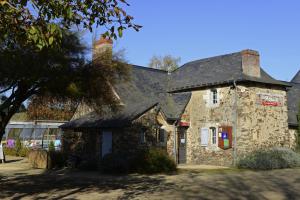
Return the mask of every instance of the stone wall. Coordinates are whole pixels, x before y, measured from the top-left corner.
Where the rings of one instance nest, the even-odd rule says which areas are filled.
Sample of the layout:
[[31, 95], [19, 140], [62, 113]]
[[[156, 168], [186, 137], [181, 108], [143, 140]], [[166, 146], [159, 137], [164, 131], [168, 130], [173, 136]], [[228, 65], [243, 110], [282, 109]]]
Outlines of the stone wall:
[[83, 159], [92, 159], [99, 160], [101, 157], [101, 136], [100, 132], [102, 132], [98, 129], [81, 129], [79, 130], [64, 130], [62, 136], [62, 152], [68, 155], [75, 155], [82, 158]]
[[[287, 110], [286, 92], [283, 88], [257, 85], [240, 85], [237, 89], [238, 102], [237, 105], [237, 113], [238, 117], [237, 124], [237, 154], [242, 155], [259, 148], [263, 148], [277, 146], [283, 146], [290, 147], [291, 139], [288, 129], [287, 118], [288, 117]], [[213, 127], [217, 128], [221, 126], [229, 126], [233, 127], [234, 123], [234, 115], [235, 111], [234, 106], [235, 88], [227, 86], [217, 88], [219, 97], [218, 104], [212, 106], [209, 102], [210, 96], [210, 89], [199, 90], [192, 92], [192, 96], [186, 108], [184, 113], [190, 117], [190, 126], [187, 130], [187, 163], [202, 164], [231, 165], [233, 161], [233, 148], [226, 150], [220, 149], [217, 145], [213, 145], [210, 137], [208, 145], [204, 147], [201, 146], [200, 129]], [[257, 93], [273, 94], [282, 96], [282, 106], [273, 106], [259, 105], [257, 102]]]
[[[114, 129], [112, 130], [113, 134], [113, 151], [116, 152], [122, 152], [133, 153], [142, 148], [146, 148], [152, 146], [157, 146], [157, 128], [159, 127], [156, 119], [157, 113], [157, 109], [155, 106], [154, 108], [145, 113], [141, 116], [134, 120], [130, 126], [118, 129]], [[142, 131], [143, 132], [145, 133], [145, 143], [141, 143], [140, 139]]]
[[[101, 163], [102, 153], [102, 131], [110, 131], [112, 134], [112, 153], [117, 153], [129, 155], [133, 155], [139, 150], [153, 146], [167, 149], [167, 146], [158, 145], [157, 140], [157, 136], [159, 125], [157, 121], [157, 107], [155, 107], [136, 119], [129, 125], [126, 127], [118, 128], [88, 129], [64, 130], [62, 141], [62, 151], [67, 154], [71, 154], [76, 155], [82, 158], [82, 160], [87, 159], [95, 158], [95, 160]], [[145, 143], [140, 143], [141, 132], [145, 132]]]
[[[238, 154], [242, 155], [249, 152], [259, 148], [267, 148], [271, 147], [278, 146], [290, 147], [290, 142], [291, 140], [288, 128], [288, 119], [287, 98], [286, 91], [278, 87], [267, 88], [259, 85], [254, 85], [250, 86], [239, 86], [239, 111], [238, 124], [239, 128], [238, 137]], [[281, 99], [283, 105], [277, 106], [263, 105], [257, 101], [257, 94], [267, 94], [278, 95]]]
[[200, 164], [228, 165], [232, 164], [232, 149], [223, 150], [212, 144], [212, 140], [209, 140], [208, 146], [204, 147], [201, 146], [201, 139], [200, 132], [201, 128], [207, 127], [205, 128], [224, 126], [232, 126], [232, 119], [233, 91], [228, 87], [224, 87], [220, 88], [217, 88], [219, 98], [218, 99], [218, 105], [211, 105], [210, 100], [210, 90], [205, 90], [193, 91], [190, 101], [187, 106], [184, 114], [188, 115], [190, 119], [190, 126], [187, 130], [186, 142], [187, 150], [187, 163]]
[[289, 128], [290, 142], [290, 148], [295, 149], [296, 149], [297, 141], [297, 136], [298, 132], [297, 128]]
[[176, 151], [174, 151], [174, 137], [175, 125], [171, 124], [168, 123], [165, 119], [165, 118], [161, 112], [159, 112], [157, 116], [157, 121], [160, 126], [164, 129], [167, 135], [167, 141], [166, 148], [167, 152], [171, 157], [175, 159]]

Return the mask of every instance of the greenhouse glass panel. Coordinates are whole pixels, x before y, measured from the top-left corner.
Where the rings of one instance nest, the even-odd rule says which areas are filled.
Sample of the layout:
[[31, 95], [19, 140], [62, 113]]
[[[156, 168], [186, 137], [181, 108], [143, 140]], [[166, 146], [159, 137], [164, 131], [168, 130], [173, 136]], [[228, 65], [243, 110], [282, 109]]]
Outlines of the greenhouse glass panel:
[[43, 139], [43, 135], [46, 133], [47, 129], [48, 128], [36, 128], [35, 130], [34, 128], [33, 139], [38, 140], [42, 140]]
[[32, 139], [33, 129], [31, 128], [23, 128], [21, 133], [20, 134], [20, 138], [24, 140], [28, 140]]
[[22, 129], [18, 128], [11, 128], [9, 132], [8, 133], [8, 139], [16, 139], [20, 137], [20, 132], [21, 134]]

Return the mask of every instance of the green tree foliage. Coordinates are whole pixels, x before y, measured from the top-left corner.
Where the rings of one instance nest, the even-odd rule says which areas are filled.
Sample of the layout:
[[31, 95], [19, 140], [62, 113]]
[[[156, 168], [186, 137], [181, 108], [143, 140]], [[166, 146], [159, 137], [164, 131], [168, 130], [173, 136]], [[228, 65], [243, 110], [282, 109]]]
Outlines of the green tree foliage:
[[164, 70], [170, 72], [171, 72], [179, 67], [179, 62], [180, 64], [181, 58], [179, 57], [174, 57], [170, 55], [167, 55], [162, 57], [160, 56], [153, 56], [150, 60], [149, 67], [152, 68]]
[[121, 37], [124, 29], [132, 28], [138, 31], [142, 27], [132, 22], [133, 17], [127, 14], [123, 8], [130, 5], [124, 0], [101, 0], [87, 1], [79, 0], [75, 1], [71, 0], [49, 1], [39, 0], [0, 0], [0, 41], [1, 43], [5, 42], [5, 45], [12, 46], [18, 45], [22, 46], [27, 45], [35, 46], [40, 49], [60, 42], [62, 38], [62, 29], [69, 28], [74, 26], [92, 31], [93, 26], [105, 28], [104, 35], [113, 38]]
[[69, 98], [63, 99], [58, 99], [54, 97], [47, 95], [49, 96], [39, 96], [37, 95], [30, 98], [27, 113], [29, 119], [34, 120], [60, 120], [67, 121], [71, 119], [78, 105], [78, 102], [73, 100]]
[[94, 25], [99, 26], [103, 29], [104, 35], [115, 39], [122, 36], [123, 29], [133, 28], [138, 31], [141, 27], [132, 22], [133, 17], [127, 14], [123, 8], [130, 5], [124, 0], [114, 0], [76, 1], [66, 0], [56, 1], [28, 0], [0, 0], [0, 95], [9, 92], [9, 95], [5, 101], [0, 104], [0, 142], [6, 126], [13, 114], [17, 112], [24, 101], [34, 95], [50, 96], [60, 99], [70, 98], [75, 101], [83, 100], [92, 105], [113, 105], [116, 101], [113, 94], [112, 87], [117, 80], [122, 79], [126, 73], [126, 64], [116, 60], [112, 56], [102, 57], [103, 60], [97, 59], [92, 62], [87, 62], [85, 59], [86, 48], [82, 45], [77, 35], [70, 32], [70, 28], [87, 29], [91, 31]]
[[[33, 95], [44, 96], [50, 96], [57, 99], [64, 99], [69, 98], [76, 102], [84, 101], [91, 106], [100, 110], [102, 105], [114, 105], [118, 102], [112, 90], [112, 86], [118, 81], [121, 81], [127, 77], [128, 68], [126, 63], [122, 60], [119, 60], [109, 52], [104, 52], [92, 62], [87, 62], [84, 58], [85, 49], [81, 44], [78, 37], [72, 33], [66, 32], [63, 36], [62, 46], [60, 48], [48, 47], [38, 51], [29, 48], [25, 49], [16, 49], [9, 52], [5, 50], [0, 53], [0, 87], [4, 88], [2, 91], [11, 90], [10, 96], [0, 105], [1, 117], [1, 125], [0, 130], [3, 136], [6, 125], [13, 114], [17, 112], [22, 103]], [[12, 54], [14, 55], [14, 59], [10, 59]]]

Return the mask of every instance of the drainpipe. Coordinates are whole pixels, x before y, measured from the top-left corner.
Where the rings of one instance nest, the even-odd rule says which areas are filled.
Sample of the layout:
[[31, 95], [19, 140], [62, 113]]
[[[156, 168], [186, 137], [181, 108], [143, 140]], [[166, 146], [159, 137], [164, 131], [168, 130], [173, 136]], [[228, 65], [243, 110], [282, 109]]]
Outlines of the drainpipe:
[[233, 128], [234, 136], [234, 140], [233, 157], [233, 165], [236, 166], [237, 162], [237, 128], [238, 112], [237, 108], [238, 102], [237, 104], [238, 99], [237, 92], [237, 85], [235, 79], [233, 82], [235, 90], [234, 98], [234, 102], [233, 117], [234, 124]]
[[177, 157], [176, 142], [177, 142], [176, 135], [176, 130], [177, 130], [176, 126], [177, 120], [176, 120], [173, 125], [174, 129], [174, 134], [173, 132], [174, 140], [174, 146], [173, 144], [174, 148], [173, 150], [174, 156], [174, 160], [177, 165], [178, 161], [177, 163]]

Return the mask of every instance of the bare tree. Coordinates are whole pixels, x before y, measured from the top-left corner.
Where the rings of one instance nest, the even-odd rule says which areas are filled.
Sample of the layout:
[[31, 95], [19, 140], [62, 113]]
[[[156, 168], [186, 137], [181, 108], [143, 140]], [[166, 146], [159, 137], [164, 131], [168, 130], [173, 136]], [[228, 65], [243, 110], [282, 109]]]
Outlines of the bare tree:
[[174, 57], [170, 55], [165, 55], [167, 56], [153, 56], [150, 60], [150, 62], [148, 66], [151, 68], [159, 69], [164, 70], [170, 72], [171, 72], [179, 67], [179, 62], [180, 64], [181, 58], [179, 57]]

